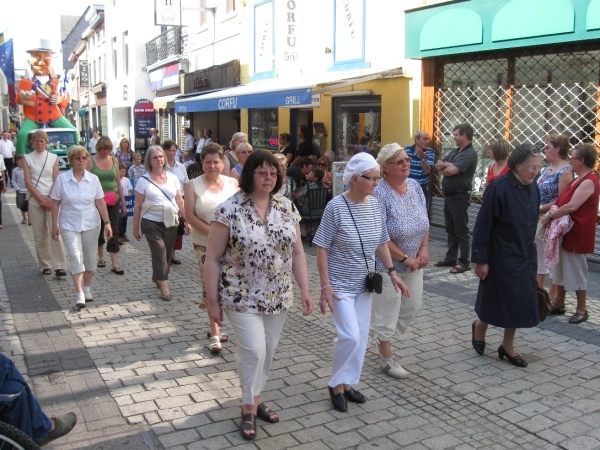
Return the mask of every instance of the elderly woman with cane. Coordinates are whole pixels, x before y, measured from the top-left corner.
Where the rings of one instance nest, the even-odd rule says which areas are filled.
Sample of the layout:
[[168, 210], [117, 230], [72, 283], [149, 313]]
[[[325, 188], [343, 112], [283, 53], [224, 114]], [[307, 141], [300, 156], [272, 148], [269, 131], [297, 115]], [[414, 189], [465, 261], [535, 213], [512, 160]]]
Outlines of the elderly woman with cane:
[[313, 241], [318, 246], [317, 261], [321, 286], [320, 308], [323, 315], [329, 306], [337, 332], [334, 342], [332, 376], [328, 384], [330, 397], [335, 410], [347, 412], [347, 402], [364, 403], [367, 398], [350, 386], [359, 382], [367, 346], [372, 303], [372, 291], [381, 293], [381, 275], [375, 273], [375, 253], [382, 262], [395, 290], [409, 298], [409, 290], [396, 273], [387, 243], [389, 237], [380, 204], [373, 196], [380, 174], [380, 167], [370, 154], [363, 152], [352, 157], [343, 173], [344, 184], [349, 185], [349, 190], [330, 201], [325, 209], [321, 222]]

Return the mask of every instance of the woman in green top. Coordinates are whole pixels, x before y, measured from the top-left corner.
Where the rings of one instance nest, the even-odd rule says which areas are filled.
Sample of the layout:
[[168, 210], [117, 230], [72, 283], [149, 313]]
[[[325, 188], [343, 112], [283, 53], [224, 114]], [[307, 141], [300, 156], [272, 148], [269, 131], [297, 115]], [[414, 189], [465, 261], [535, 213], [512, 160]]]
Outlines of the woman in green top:
[[[112, 229], [118, 229], [119, 211], [119, 204], [121, 207], [121, 211], [124, 217], [127, 213], [125, 202], [119, 201], [124, 198], [120, 181], [119, 162], [116, 158], [110, 155], [113, 149], [113, 144], [109, 137], [103, 136], [98, 139], [96, 146], [97, 154], [88, 159], [87, 170], [96, 175], [99, 179], [104, 193], [111, 226]], [[119, 246], [117, 233], [107, 242], [107, 250], [111, 257], [112, 267], [111, 271], [116, 274], [123, 275], [125, 271], [118, 265], [118, 258]], [[99, 255], [98, 267], [105, 267], [104, 252], [103, 246], [105, 242], [104, 235], [104, 222], [102, 222], [98, 242], [98, 257]]]

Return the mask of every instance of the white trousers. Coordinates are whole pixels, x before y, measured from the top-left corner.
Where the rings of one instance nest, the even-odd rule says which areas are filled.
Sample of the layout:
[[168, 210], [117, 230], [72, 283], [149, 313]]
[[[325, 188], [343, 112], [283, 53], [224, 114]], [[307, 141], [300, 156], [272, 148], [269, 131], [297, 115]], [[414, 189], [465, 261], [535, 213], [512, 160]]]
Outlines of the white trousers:
[[384, 279], [382, 294], [374, 294], [371, 321], [371, 329], [375, 338], [386, 342], [390, 341], [397, 329], [399, 333], [404, 333], [422, 307], [423, 287], [423, 269], [408, 273], [398, 274], [409, 290], [410, 298], [403, 297], [400, 292], [396, 293], [390, 278], [385, 272], [381, 273]]
[[250, 405], [254, 403], [254, 397], [260, 395], [265, 386], [268, 379], [274, 354], [277, 346], [286, 317], [287, 311], [277, 314], [258, 314], [242, 313], [229, 310], [224, 310], [235, 331], [237, 343], [237, 350], [235, 358], [241, 383], [243, 404]]
[[338, 293], [342, 300], [333, 299], [333, 321], [338, 333], [334, 341], [333, 351], [332, 376], [329, 382], [329, 387], [335, 387], [341, 384], [355, 384], [359, 382], [367, 348], [372, 299], [372, 294], [367, 292], [358, 294]]
[[96, 267], [96, 257], [98, 245], [98, 235], [100, 231], [100, 224], [92, 229], [81, 232], [77, 232], [68, 230], [61, 230], [62, 238], [70, 259], [70, 269], [72, 274], [78, 274], [87, 271], [94, 271]]
[[51, 211], [48, 211], [42, 207], [35, 197], [31, 197], [29, 204], [29, 219], [32, 224], [32, 230], [40, 269], [66, 269], [66, 258], [61, 236], [57, 242], [51, 237], [52, 223], [52, 216]]

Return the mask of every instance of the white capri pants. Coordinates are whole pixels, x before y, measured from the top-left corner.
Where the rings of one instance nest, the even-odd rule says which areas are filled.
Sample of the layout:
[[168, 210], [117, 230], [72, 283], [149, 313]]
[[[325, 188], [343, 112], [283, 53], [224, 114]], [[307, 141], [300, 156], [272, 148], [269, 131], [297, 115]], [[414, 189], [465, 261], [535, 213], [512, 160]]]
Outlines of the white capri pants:
[[237, 342], [237, 349], [235, 358], [241, 383], [243, 404], [252, 405], [256, 396], [260, 395], [265, 386], [268, 379], [274, 355], [288, 311], [284, 311], [279, 314], [260, 314], [242, 313], [229, 310], [224, 310], [234, 329]]
[[374, 294], [371, 322], [371, 329], [373, 332], [373, 337], [381, 341], [389, 342], [397, 329], [399, 333], [404, 333], [422, 307], [423, 287], [423, 270], [421, 269], [413, 272], [398, 274], [409, 290], [410, 298], [404, 297], [400, 292], [396, 292], [390, 278], [385, 272], [380, 272], [384, 280], [382, 294]]
[[100, 224], [92, 229], [80, 232], [65, 230], [61, 230], [62, 239], [70, 259], [70, 269], [72, 275], [81, 273], [85, 271], [94, 271], [96, 267], [96, 257], [98, 246], [98, 237], [100, 230]]
[[332, 377], [329, 382], [329, 387], [335, 387], [341, 384], [355, 384], [359, 382], [367, 348], [372, 299], [372, 294], [368, 292], [358, 293], [344, 293], [336, 292], [342, 300], [333, 299], [333, 307], [332, 318], [338, 334], [334, 340], [333, 352]]

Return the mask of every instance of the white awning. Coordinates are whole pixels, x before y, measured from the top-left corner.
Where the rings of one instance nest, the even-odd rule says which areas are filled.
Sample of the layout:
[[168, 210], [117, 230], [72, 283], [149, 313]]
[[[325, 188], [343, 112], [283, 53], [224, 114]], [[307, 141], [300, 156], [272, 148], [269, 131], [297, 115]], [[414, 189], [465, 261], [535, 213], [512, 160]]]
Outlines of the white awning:
[[[172, 109], [174, 106], [174, 100], [181, 94], [176, 94], [172, 95], [162, 96], [156, 97], [153, 101], [153, 105], [154, 109], [166, 109], [170, 106]], [[170, 103], [172, 104], [168, 106], [169, 102]]]

